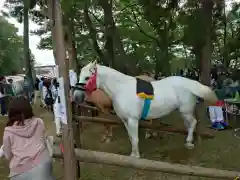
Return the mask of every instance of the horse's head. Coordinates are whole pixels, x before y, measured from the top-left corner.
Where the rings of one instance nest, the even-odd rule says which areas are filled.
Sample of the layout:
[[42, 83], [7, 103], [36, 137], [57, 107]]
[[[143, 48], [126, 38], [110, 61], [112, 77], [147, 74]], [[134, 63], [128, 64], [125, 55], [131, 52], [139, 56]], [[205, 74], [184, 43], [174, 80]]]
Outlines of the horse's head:
[[97, 63], [97, 61], [93, 61], [95, 62], [91, 62], [87, 64], [87, 65], [82, 68], [79, 76], [79, 83], [86, 84], [90, 77], [96, 73]]
[[91, 62], [84, 67], [82, 68], [79, 78], [79, 83], [84, 84], [86, 85], [84, 86], [87, 94], [90, 94], [97, 89], [98, 85], [97, 84], [97, 62], [95, 61], [93, 62]]

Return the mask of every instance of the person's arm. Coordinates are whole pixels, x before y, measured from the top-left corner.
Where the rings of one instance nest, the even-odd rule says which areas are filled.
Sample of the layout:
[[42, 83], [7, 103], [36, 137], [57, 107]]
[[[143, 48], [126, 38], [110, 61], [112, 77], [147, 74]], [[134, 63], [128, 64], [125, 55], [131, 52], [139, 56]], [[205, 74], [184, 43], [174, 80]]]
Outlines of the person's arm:
[[10, 160], [12, 157], [11, 146], [10, 137], [5, 135], [4, 134], [3, 141], [3, 148], [4, 154], [6, 158], [6, 159]]
[[41, 118], [37, 118], [37, 120], [39, 124], [38, 128], [39, 126], [39, 129], [37, 130], [41, 131], [42, 135], [42, 138], [45, 139], [46, 130], [44, 122]]
[[2, 145], [0, 149], [0, 158], [2, 158], [4, 156], [3, 145]]
[[47, 136], [45, 125], [42, 119], [39, 118], [38, 120], [41, 126], [40, 126], [42, 129], [42, 134], [43, 132], [42, 137], [43, 143], [44, 143], [49, 152], [50, 156], [52, 156], [53, 152], [53, 143], [54, 139], [53, 141], [53, 136]]

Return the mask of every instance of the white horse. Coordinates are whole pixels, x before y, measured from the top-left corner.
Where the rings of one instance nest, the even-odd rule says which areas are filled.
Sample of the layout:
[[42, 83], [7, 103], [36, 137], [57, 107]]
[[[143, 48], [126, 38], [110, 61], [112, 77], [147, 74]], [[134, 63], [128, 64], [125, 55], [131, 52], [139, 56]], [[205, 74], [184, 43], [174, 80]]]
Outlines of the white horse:
[[[136, 95], [136, 78], [126, 75], [108, 67], [97, 64], [96, 61], [88, 64], [82, 68], [79, 78], [79, 83], [86, 83], [93, 74], [96, 73], [96, 88], [102, 89], [104, 91], [110, 96], [113, 102], [113, 106], [116, 113], [124, 124], [128, 133], [132, 148], [131, 156], [139, 158], [140, 157], [138, 143], [139, 145], [138, 129], [140, 117], [141, 118], [144, 102], [145, 101]], [[168, 114], [176, 109], [178, 109], [182, 116], [188, 130], [188, 134], [186, 140], [186, 147], [190, 148], [194, 148], [193, 139], [193, 135], [197, 122], [194, 116], [194, 111], [196, 103], [196, 96], [200, 97], [213, 103], [217, 102], [217, 98], [214, 92], [208, 87], [196, 81], [182, 77], [172, 76], [161, 80], [151, 82], [154, 89], [154, 99], [152, 100], [150, 109], [148, 114], [147, 119], [156, 119]]]

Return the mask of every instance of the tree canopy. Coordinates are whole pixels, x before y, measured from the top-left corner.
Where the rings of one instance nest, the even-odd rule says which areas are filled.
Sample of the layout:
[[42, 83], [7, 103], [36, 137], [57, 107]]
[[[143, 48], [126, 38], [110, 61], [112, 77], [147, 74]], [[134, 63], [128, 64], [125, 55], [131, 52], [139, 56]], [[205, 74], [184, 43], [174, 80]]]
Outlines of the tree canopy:
[[23, 55], [22, 57], [23, 49], [23, 39], [22, 37], [17, 35], [18, 30], [15, 26], [11, 24], [2, 16], [0, 16], [0, 27], [1, 25], [0, 32], [0, 45], [1, 49], [0, 54], [0, 74], [3, 75], [8, 75], [14, 73], [16, 73], [22, 71], [23, 66], [22, 61]]
[[[110, 66], [125, 73], [132, 74], [137, 74], [147, 71], [153, 73], [156, 77], [162, 74], [168, 75], [172, 72], [176, 72], [179, 68], [190, 67], [200, 69], [207, 84], [209, 81], [211, 64], [222, 64], [225, 68], [236, 67], [240, 66], [239, 54], [240, 52], [240, 4], [234, 1], [230, 3], [231, 8], [227, 9], [225, 0], [216, 1], [210, 0], [153, 0], [149, 1], [141, 0], [121, 0], [117, 1], [107, 0], [78, 1], [76, 0], [61, 0], [63, 12], [63, 18], [65, 46], [69, 56], [70, 67], [74, 66], [78, 68], [91, 60], [98, 59], [100, 63]], [[30, 18], [41, 27], [33, 33], [41, 37], [41, 41], [38, 47], [41, 49], [53, 49], [52, 42], [51, 29], [53, 12], [51, 12], [51, 1], [36, 0], [33, 4], [38, 8], [32, 8], [30, 12]], [[7, 0], [6, 4], [9, 8], [12, 15], [19, 18], [20, 9], [17, 4]]]

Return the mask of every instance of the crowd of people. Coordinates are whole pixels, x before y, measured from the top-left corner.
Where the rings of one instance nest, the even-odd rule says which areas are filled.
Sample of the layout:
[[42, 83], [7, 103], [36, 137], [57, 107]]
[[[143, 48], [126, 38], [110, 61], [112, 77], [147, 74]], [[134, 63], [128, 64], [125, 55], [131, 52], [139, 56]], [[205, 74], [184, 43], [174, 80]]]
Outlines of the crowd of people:
[[[0, 149], [0, 157], [5, 157], [9, 162], [10, 173], [9, 176], [11, 180], [24, 180], [28, 179], [41, 180], [53, 180], [54, 178], [52, 174], [52, 160], [50, 155], [50, 151], [47, 146], [47, 139], [44, 132], [46, 131], [43, 120], [35, 116], [31, 105], [35, 103], [37, 97], [40, 97], [40, 105], [44, 108], [48, 108], [48, 110], [54, 113], [54, 118], [56, 126], [56, 132], [58, 136], [61, 135], [61, 119], [60, 100], [58, 92], [59, 90], [59, 84], [56, 78], [46, 78], [44, 77], [37, 79], [34, 87], [29, 84], [31, 84], [28, 78], [24, 78], [23, 87], [23, 92], [19, 95], [14, 90], [13, 80], [9, 79], [7, 83], [6, 78], [2, 76], [0, 79], [0, 94], [1, 112], [3, 116], [8, 116], [8, 121], [5, 126], [3, 140], [3, 144]], [[77, 74], [71, 70], [69, 71], [70, 85], [70, 92], [77, 82]], [[11, 97], [10, 103], [8, 105], [8, 109], [4, 97], [6, 96]], [[12, 92], [7, 92], [7, 88], [11, 89]]]
[[[59, 94], [59, 83], [57, 79], [58, 78], [50, 78], [52, 79], [42, 77], [39, 82], [37, 82], [38, 95], [40, 98], [40, 106], [44, 108], [45, 108], [49, 109], [47, 110], [53, 112], [54, 116], [54, 120], [56, 127], [56, 135], [59, 136], [62, 134], [61, 127], [61, 104]], [[68, 98], [71, 98], [73, 93], [73, 89], [75, 86], [77, 82], [77, 75], [73, 70], [69, 70], [69, 74], [70, 88], [69, 87], [70, 93], [70, 97]]]
[[0, 76], [0, 99], [1, 111], [1, 115], [3, 116], [7, 116], [7, 101], [6, 99], [10, 96], [15, 96], [16, 94], [15, 88], [13, 84], [13, 79], [11, 79], [11, 78], [7, 80], [5, 76]]
[[[239, 87], [240, 85], [240, 70], [236, 69], [237, 70], [227, 70], [221, 67], [215, 66], [214, 65], [211, 69], [211, 85], [213, 89], [222, 89], [228, 87]], [[194, 68], [184, 68], [186, 69], [181, 69], [176, 73], [173, 74], [176, 75], [177, 75], [185, 77], [198, 81], [200, 81], [200, 72], [198, 69]]]

